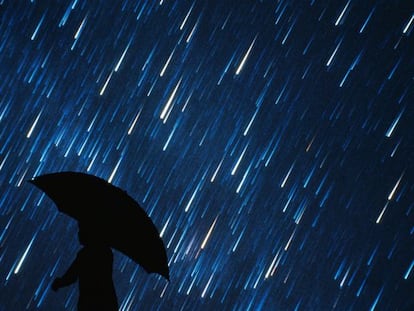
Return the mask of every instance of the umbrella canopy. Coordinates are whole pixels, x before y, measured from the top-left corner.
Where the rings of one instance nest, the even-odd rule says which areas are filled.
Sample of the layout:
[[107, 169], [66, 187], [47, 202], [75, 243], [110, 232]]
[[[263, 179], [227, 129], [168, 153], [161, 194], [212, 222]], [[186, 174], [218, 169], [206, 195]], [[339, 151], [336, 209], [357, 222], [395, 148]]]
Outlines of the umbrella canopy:
[[98, 231], [100, 237], [111, 247], [118, 250], [135, 261], [149, 273], [157, 273], [169, 280], [169, 274], [168, 261], [164, 244], [155, 225], [140, 205], [123, 190], [109, 183], [105, 180], [92, 175], [76, 172], [59, 172], [39, 176], [29, 181], [42, 190], [53, 200], [59, 210], [75, 219], [83, 226], [87, 226], [92, 230]]

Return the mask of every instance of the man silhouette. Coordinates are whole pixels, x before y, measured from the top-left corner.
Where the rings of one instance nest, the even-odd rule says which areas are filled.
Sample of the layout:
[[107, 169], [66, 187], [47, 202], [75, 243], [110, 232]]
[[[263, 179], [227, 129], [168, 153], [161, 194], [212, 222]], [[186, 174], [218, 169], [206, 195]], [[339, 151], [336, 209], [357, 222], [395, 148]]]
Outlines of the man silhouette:
[[83, 311], [108, 310], [106, 311], [118, 310], [118, 303], [112, 279], [112, 275], [113, 255], [110, 247], [105, 244], [97, 233], [80, 226], [78, 234], [79, 241], [84, 247], [78, 252], [77, 256], [71, 265], [62, 277], [56, 278], [52, 284], [52, 289], [56, 291], [61, 288], [73, 284], [78, 280], [79, 284], [79, 291], [78, 310]]

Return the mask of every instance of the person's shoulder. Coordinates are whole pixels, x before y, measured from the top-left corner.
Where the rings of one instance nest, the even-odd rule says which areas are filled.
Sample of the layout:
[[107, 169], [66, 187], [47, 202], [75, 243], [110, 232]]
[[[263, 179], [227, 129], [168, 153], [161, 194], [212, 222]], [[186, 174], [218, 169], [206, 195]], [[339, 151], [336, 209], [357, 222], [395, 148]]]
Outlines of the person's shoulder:
[[86, 247], [82, 247], [78, 252], [77, 256], [82, 256], [88, 252], [88, 249]]
[[81, 260], [82, 262], [82, 258], [87, 257], [88, 251], [85, 247], [82, 247], [78, 252], [76, 256], [76, 260]]
[[106, 247], [105, 246], [104, 251], [108, 256], [113, 257], [113, 253], [110, 247]]

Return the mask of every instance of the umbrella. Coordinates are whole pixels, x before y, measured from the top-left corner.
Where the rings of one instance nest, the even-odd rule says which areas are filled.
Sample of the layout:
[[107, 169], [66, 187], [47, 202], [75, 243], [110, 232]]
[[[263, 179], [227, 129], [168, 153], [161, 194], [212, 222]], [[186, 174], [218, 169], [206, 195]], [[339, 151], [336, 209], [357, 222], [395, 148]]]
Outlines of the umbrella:
[[78, 172], [60, 172], [38, 176], [29, 181], [42, 190], [53, 200], [59, 210], [77, 220], [82, 226], [87, 225], [90, 229], [99, 231], [99, 234], [106, 243], [129, 257], [141, 266], [149, 273], [157, 273], [169, 280], [169, 274], [168, 261], [164, 244], [157, 229], [150, 218], [137, 202], [121, 189], [96, 176]]

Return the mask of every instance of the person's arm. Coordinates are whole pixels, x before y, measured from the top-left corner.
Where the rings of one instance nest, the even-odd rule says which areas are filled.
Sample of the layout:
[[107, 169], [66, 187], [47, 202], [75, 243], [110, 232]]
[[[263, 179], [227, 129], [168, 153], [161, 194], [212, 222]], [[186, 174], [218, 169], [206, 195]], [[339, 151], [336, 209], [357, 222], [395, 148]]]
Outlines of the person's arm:
[[77, 280], [79, 273], [79, 252], [77, 256], [75, 259], [63, 276], [56, 278], [52, 284], [52, 288], [55, 292], [56, 291], [61, 288], [64, 287], [68, 286], [72, 284]]

